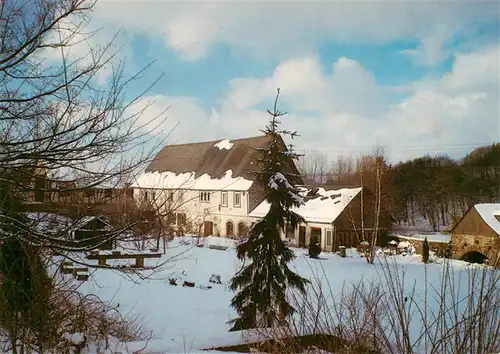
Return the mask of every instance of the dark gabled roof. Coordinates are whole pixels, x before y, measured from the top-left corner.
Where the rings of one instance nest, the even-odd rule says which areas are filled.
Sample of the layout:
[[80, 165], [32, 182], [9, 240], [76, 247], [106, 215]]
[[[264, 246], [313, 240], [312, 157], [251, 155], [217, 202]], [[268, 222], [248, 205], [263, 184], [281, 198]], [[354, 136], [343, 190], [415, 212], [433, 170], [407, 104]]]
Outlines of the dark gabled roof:
[[[173, 172], [177, 174], [191, 172], [195, 172], [195, 178], [206, 173], [213, 178], [220, 178], [229, 170], [233, 171], [232, 177], [245, 177], [252, 180], [252, 172], [257, 170], [258, 149], [268, 148], [272, 140], [271, 136], [265, 135], [254, 137], [230, 140], [233, 145], [230, 149], [220, 149], [214, 145], [225, 139], [203, 142], [174, 145], [167, 145], [160, 151], [149, 165], [145, 172]], [[284, 141], [282, 145], [286, 148]], [[296, 170], [296, 166], [292, 167]]]

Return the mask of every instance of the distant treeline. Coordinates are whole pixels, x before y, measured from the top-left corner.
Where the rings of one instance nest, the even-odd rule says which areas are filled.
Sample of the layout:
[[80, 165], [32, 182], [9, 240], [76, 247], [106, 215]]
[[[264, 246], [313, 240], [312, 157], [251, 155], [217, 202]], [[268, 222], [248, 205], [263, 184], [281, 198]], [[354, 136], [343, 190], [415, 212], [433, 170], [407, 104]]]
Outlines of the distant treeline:
[[[415, 217], [419, 215], [427, 219], [434, 230], [439, 231], [445, 225], [453, 224], [472, 205], [483, 202], [500, 202], [500, 143], [477, 148], [462, 159], [456, 160], [445, 155], [433, 156], [427, 155], [393, 165], [386, 164], [383, 150], [377, 150], [372, 153], [355, 158], [349, 157], [339, 157], [336, 161], [328, 162], [325, 156], [314, 151], [304, 156], [299, 166], [307, 181], [330, 185], [362, 185], [380, 194], [384, 204], [392, 213], [397, 220], [411, 225]], [[380, 185], [376, 182], [377, 168], [383, 171]]]
[[398, 219], [406, 221], [415, 209], [423, 216], [427, 218], [435, 231], [439, 230], [440, 226], [452, 223], [474, 204], [482, 202], [500, 202], [500, 144], [481, 147], [474, 150], [464, 158], [458, 161], [445, 156], [426, 156], [397, 164], [391, 168], [394, 189], [393, 194], [396, 208], [392, 209]]

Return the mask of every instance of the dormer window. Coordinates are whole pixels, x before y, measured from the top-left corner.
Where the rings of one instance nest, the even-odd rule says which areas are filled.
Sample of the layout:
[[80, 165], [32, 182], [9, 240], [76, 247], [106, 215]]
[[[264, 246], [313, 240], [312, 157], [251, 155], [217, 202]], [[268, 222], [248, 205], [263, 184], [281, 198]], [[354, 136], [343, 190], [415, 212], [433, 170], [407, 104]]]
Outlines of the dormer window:
[[204, 192], [200, 192], [200, 202], [205, 203], [209, 203], [210, 201], [210, 192], [208, 192], [202, 191]]

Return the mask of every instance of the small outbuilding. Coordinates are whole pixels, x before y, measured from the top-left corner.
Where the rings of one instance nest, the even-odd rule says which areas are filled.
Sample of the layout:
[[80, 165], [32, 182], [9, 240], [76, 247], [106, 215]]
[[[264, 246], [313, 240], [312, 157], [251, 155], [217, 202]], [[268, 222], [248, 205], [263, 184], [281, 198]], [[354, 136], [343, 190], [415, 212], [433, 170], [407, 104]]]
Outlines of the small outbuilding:
[[475, 263], [486, 263], [500, 268], [500, 203], [485, 203], [483, 204], [477, 204], [470, 208], [458, 222], [451, 231], [452, 235], [451, 237], [452, 251], [453, 258], [459, 259]]
[[84, 216], [76, 221], [72, 227], [71, 234], [74, 240], [80, 241], [82, 247], [84, 246], [104, 250], [111, 250], [113, 247], [113, 241], [109, 234], [113, 229], [112, 227], [105, 218], [97, 216]]

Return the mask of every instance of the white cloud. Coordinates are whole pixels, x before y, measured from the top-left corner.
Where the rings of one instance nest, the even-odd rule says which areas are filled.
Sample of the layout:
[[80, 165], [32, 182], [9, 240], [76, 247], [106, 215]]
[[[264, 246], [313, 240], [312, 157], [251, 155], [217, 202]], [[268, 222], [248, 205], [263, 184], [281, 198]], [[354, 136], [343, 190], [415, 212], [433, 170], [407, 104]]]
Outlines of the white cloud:
[[410, 56], [416, 64], [424, 66], [433, 66], [441, 62], [450, 56], [452, 52], [446, 42], [452, 38], [453, 34], [452, 30], [448, 28], [443, 28], [442, 30], [437, 30], [430, 36], [421, 39], [420, 44], [414, 49], [407, 49], [400, 52], [409, 56]]
[[281, 108], [290, 110], [291, 114], [283, 118], [283, 124], [288, 128], [298, 130], [301, 136], [296, 143], [300, 149], [319, 148], [332, 155], [339, 153], [368, 151], [378, 143], [386, 147], [393, 161], [437, 150], [455, 155], [462, 154], [473, 145], [500, 140], [499, 83], [498, 59], [500, 46], [495, 46], [473, 53], [457, 54], [451, 71], [442, 77], [418, 82], [406, 88], [408, 94], [404, 99], [397, 101], [389, 88], [376, 84], [372, 74], [357, 62], [347, 58], [341, 58], [333, 64], [331, 73], [322, 73], [317, 57], [304, 57], [286, 61], [277, 66], [272, 75], [265, 78], [240, 78], [233, 80], [220, 105], [207, 110], [201, 108], [197, 101], [191, 98], [172, 98], [158, 96], [155, 103], [161, 107], [172, 106], [168, 114], [171, 125], [180, 121], [179, 127], [173, 133], [171, 139], [178, 142], [193, 141], [226, 137], [232, 138], [257, 135], [267, 122], [267, 115], [256, 107], [271, 106], [278, 86], [282, 91]]
[[474, 89], [480, 89], [486, 85], [498, 89], [500, 82], [500, 74], [499, 70], [500, 62], [500, 46], [496, 45], [487, 47], [472, 53], [461, 53], [457, 56], [453, 66], [453, 70], [444, 77], [443, 84], [446, 89], [454, 92], [458, 91]]
[[197, 1], [159, 1], [144, 3], [139, 1], [127, 2], [120, 0], [102, 0], [96, 5], [95, 16], [104, 24], [115, 24], [151, 36], [162, 37], [170, 47], [179, 52], [187, 59], [197, 59], [207, 54], [213, 44], [223, 43], [252, 55], [289, 57], [313, 52], [317, 45], [326, 38], [344, 42], [358, 43], [375, 42], [379, 43], [411, 38], [423, 41], [420, 47], [408, 53], [425, 63], [436, 61], [444, 55], [440, 49], [447, 36], [465, 29], [476, 20], [496, 19], [499, 13], [498, 4], [474, 1], [430, 2], [422, 0], [381, 2], [377, 0], [359, 2], [345, 1], [305, 2], [283, 1], [266, 2], [228, 1], [219, 2]]
[[[47, 66], [54, 65], [58, 67], [64, 61], [75, 73], [96, 65], [102, 66], [96, 73], [95, 78], [98, 84], [105, 84], [111, 76], [113, 72], [113, 66], [118, 67], [123, 59], [132, 53], [130, 38], [130, 34], [125, 31], [119, 31], [116, 25], [109, 25], [105, 28], [99, 28], [98, 21], [87, 19], [83, 20], [75, 15], [58, 24], [60, 26], [49, 32], [45, 42], [48, 46], [37, 54], [43, 59], [43, 64]], [[114, 56], [118, 51], [120, 55]], [[130, 61], [126, 65], [131, 65]]]

